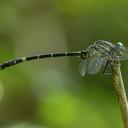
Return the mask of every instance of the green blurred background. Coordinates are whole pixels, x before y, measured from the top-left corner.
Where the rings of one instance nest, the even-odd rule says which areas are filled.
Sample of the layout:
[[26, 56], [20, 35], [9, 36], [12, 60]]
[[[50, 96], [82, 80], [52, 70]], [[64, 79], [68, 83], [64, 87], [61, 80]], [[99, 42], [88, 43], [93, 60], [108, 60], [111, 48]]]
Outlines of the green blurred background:
[[[96, 75], [90, 75], [83, 77], [81, 77], [78, 70], [79, 58], [74, 57], [57, 58], [53, 59], [37, 60], [14, 66], [0, 72], [0, 128], [122, 128], [123, 126], [120, 111], [115, 93], [112, 84], [111, 77], [103, 75], [102, 71]], [[128, 21], [128, 0], [58, 0], [0, 0], [0, 61], [1, 63], [9, 59], [29, 55], [33, 55], [41, 53], [68, 51], [85, 49], [96, 40], [103, 39], [114, 43], [120, 41], [127, 45]], [[122, 62], [122, 70], [126, 91], [128, 91], [127, 83], [128, 83], [127, 77], [128, 73], [127, 62]]]

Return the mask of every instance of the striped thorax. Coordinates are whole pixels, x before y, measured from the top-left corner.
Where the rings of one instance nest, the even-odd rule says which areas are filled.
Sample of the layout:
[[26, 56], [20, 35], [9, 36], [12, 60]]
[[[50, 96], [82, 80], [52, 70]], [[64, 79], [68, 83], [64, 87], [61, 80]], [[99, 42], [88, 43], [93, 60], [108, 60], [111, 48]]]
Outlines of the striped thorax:
[[103, 40], [99, 40], [95, 42], [93, 42], [95, 43], [91, 45], [86, 49], [87, 53], [87, 57], [86, 58], [92, 57], [96, 55], [103, 57], [106, 56], [110, 59], [117, 58], [117, 57], [122, 55], [124, 50], [124, 47], [122, 43], [120, 43], [114, 44]]

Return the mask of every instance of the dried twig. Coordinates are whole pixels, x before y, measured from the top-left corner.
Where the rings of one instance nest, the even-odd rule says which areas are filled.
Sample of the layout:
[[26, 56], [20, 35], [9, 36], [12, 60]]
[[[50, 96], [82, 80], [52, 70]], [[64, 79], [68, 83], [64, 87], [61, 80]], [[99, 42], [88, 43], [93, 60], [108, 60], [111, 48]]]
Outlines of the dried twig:
[[127, 99], [126, 95], [123, 81], [121, 72], [120, 68], [120, 64], [116, 64], [118, 65], [113, 65], [111, 66], [112, 70], [112, 76], [114, 88], [116, 92], [118, 99], [118, 100], [120, 107], [122, 115], [122, 117], [124, 124], [125, 128], [128, 128], [128, 106]]

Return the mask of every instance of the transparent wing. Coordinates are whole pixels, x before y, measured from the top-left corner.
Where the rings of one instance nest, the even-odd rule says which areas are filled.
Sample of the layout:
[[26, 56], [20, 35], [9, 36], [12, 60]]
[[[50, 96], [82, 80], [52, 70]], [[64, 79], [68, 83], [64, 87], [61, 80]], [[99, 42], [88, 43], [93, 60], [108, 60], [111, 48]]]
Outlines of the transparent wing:
[[106, 64], [106, 59], [99, 56], [93, 56], [95, 57], [91, 57], [87, 59], [81, 59], [80, 66], [79, 64], [79, 69], [81, 76], [85, 76], [87, 74], [97, 74], [100, 70], [102, 66], [102, 64], [103, 66], [105, 62]]
[[88, 59], [81, 59], [79, 67], [79, 71], [81, 76], [85, 76], [87, 72], [87, 65], [88, 61], [87, 63]]
[[119, 60], [124, 61], [124, 60], [128, 60], [128, 49], [127, 47], [124, 51], [123, 55], [120, 57], [119, 56]]
[[99, 56], [95, 57], [92, 57], [88, 59], [87, 72], [89, 74], [97, 74], [100, 70], [103, 64], [103, 59], [105, 59]]

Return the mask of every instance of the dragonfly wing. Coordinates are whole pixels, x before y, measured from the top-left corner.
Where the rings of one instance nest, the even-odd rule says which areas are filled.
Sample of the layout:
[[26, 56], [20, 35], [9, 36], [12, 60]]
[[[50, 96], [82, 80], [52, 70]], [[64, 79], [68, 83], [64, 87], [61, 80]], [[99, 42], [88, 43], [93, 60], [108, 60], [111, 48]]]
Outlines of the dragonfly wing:
[[88, 59], [81, 59], [81, 61], [79, 67], [79, 71], [81, 76], [85, 76], [87, 73], [87, 65], [88, 61], [87, 63]]
[[104, 67], [109, 59], [108, 57], [102, 57], [102, 64]]
[[122, 56], [119, 57], [119, 60], [124, 61], [124, 60], [128, 60], [128, 48], [125, 48], [125, 49]]
[[126, 52], [122, 55], [124, 56], [119, 57], [119, 60], [124, 61], [124, 60], [128, 60], [128, 51], [126, 54]]
[[93, 57], [86, 59], [82, 59], [80, 63], [79, 69], [81, 76], [85, 76], [87, 74], [97, 74], [100, 70], [103, 64], [104, 60], [104, 58], [100, 57], [96, 56], [98, 57]]
[[89, 58], [89, 60], [87, 68], [87, 73], [90, 74], [97, 74], [100, 70], [103, 64], [103, 58], [98, 56], [97, 57], [93, 57]]

